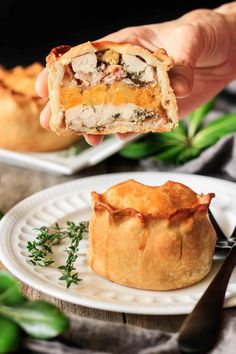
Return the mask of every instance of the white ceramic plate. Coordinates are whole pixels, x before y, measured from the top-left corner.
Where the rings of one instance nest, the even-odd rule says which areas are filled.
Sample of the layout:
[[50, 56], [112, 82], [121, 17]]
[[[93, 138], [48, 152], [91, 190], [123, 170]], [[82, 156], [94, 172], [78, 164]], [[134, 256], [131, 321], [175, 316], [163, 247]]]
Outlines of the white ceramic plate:
[[71, 175], [89, 166], [93, 166], [119, 151], [130, 141], [136, 140], [138, 136], [131, 137], [125, 140], [121, 140], [115, 136], [113, 136], [105, 139], [102, 144], [92, 147], [86, 144], [82, 138], [76, 145], [79, 151], [78, 155], [74, 153], [74, 148], [73, 146], [65, 150], [53, 152], [37, 153], [24, 153], [16, 152], [4, 149], [0, 149], [0, 161], [9, 164], [27, 168], [45, 171], [57, 174]]
[[[107, 188], [121, 181], [132, 178], [150, 185], [159, 185], [169, 179], [185, 183], [199, 193], [213, 192], [217, 195], [212, 204], [212, 210], [228, 236], [235, 226], [236, 216], [236, 185], [232, 182], [200, 176], [171, 173], [139, 172], [137, 173], [124, 173], [98, 176], [80, 179], [44, 190], [26, 199], [15, 206], [2, 220], [0, 224], [0, 258], [4, 265], [17, 277], [31, 286], [47, 294], [72, 303], [105, 310], [141, 314], [182, 314], [190, 312], [204, 291], [220, 265], [221, 260], [215, 260], [211, 272], [204, 280], [193, 286], [183, 289], [173, 291], [163, 292], [138, 290], [115, 284], [95, 274], [87, 265], [86, 254], [88, 243], [87, 237], [81, 243], [78, 261], [79, 276], [83, 279], [78, 285], [73, 285], [67, 290], [63, 281], [58, 280], [60, 273], [56, 266], [63, 261], [65, 245], [55, 249], [55, 266], [44, 268], [39, 267], [35, 268], [27, 263], [27, 253], [26, 246], [28, 241], [32, 240], [35, 236], [33, 228], [45, 225], [51, 225], [58, 221], [61, 225], [67, 220], [85, 220], [89, 218], [91, 212], [90, 205], [90, 192], [94, 190], [101, 192]], [[227, 290], [225, 306], [229, 307], [236, 305], [236, 271], [234, 271]]]

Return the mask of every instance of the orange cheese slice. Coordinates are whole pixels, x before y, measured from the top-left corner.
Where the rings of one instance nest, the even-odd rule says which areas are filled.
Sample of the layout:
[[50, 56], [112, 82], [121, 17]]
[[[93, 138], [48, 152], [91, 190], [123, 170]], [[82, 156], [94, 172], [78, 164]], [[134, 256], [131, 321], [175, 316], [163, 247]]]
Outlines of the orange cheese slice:
[[152, 84], [145, 87], [137, 87], [131, 86], [122, 82], [115, 82], [109, 86], [102, 84], [91, 86], [86, 89], [82, 89], [78, 87], [62, 86], [60, 90], [60, 101], [63, 107], [67, 109], [77, 105], [89, 105], [112, 104], [116, 106], [123, 104], [133, 103], [139, 107], [145, 108], [151, 111], [158, 111], [162, 108], [161, 103], [161, 93], [160, 88], [158, 84]]

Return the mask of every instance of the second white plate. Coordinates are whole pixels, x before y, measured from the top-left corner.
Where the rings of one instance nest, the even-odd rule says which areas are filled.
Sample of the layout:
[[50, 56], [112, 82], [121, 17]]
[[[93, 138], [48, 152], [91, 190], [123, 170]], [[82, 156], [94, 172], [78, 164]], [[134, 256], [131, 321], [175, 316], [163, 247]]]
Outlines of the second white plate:
[[[214, 213], [226, 234], [230, 234], [235, 225], [236, 215], [236, 185], [232, 182], [200, 176], [169, 173], [155, 173], [142, 172], [138, 173], [125, 173], [84, 178], [47, 189], [32, 196], [19, 203], [9, 212], [5, 215], [0, 224], [0, 258], [4, 265], [17, 277], [31, 286], [51, 296], [77, 304], [104, 310], [141, 314], [184, 314], [190, 312], [210, 282], [222, 262], [215, 259], [211, 273], [196, 285], [181, 290], [159, 292], [134, 289], [115, 284], [97, 275], [89, 268], [86, 258], [86, 253], [88, 245], [88, 238], [84, 239], [81, 243], [77, 265], [82, 281], [77, 285], [73, 285], [67, 290], [64, 283], [58, 280], [60, 272], [57, 268], [60, 259], [60, 265], [66, 255], [64, 251], [65, 245], [55, 247], [55, 262], [53, 266], [44, 268], [31, 266], [27, 262], [28, 253], [26, 247], [28, 241], [32, 241], [36, 234], [34, 229], [44, 225], [51, 225], [57, 222], [62, 225], [68, 220], [76, 221], [88, 220], [91, 212], [90, 205], [90, 192], [94, 190], [101, 192], [113, 185], [129, 178], [133, 178], [141, 182], [152, 185], [160, 185], [169, 179], [185, 183], [199, 193], [213, 192], [217, 195], [212, 204], [212, 209]], [[234, 271], [227, 290], [225, 306], [229, 307], [236, 305], [236, 271]]]
[[135, 136], [128, 138], [124, 141], [115, 136], [112, 136], [107, 138], [100, 144], [94, 147], [92, 147], [85, 143], [83, 139], [82, 139], [75, 145], [65, 150], [52, 152], [38, 153], [30, 153], [16, 152], [4, 149], [0, 149], [0, 161], [9, 164], [27, 168], [45, 171], [57, 174], [71, 175], [83, 169], [97, 164], [119, 151], [130, 141], [136, 140], [139, 137]]

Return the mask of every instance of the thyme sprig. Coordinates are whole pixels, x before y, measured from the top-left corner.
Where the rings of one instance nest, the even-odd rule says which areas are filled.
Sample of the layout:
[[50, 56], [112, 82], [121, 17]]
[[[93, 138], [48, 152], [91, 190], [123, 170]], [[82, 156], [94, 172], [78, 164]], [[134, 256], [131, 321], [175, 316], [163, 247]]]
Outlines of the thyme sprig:
[[53, 253], [52, 246], [60, 244], [63, 239], [67, 236], [67, 230], [62, 230], [58, 224], [56, 223], [54, 227], [49, 228], [45, 226], [39, 228], [35, 228], [38, 232], [36, 239], [32, 242], [28, 241], [27, 248], [30, 254], [27, 262], [35, 266], [42, 266], [42, 267], [51, 265], [55, 261], [48, 255]]
[[62, 269], [63, 273], [59, 280], [63, 280], [67, 283], [67, 288], [69, 288], [72, 283], [78, 284], [78, 282], [82, 280], [78, 277], [78, 273], [73, 271], [77, 270], [74, 266], [74, 264], [78, 257], [79, 244], [83, 237], [83, 234], [88, 231], [88, 222], [82, 222], [77, 225], [73, 222], [68, 221], [67, 224], [68, 236], [71, 240], [70, 246], [64, 250], [67, 252], [68, 256], [65, 265], [62, 265], [57, 268]]
[[79, 244], [83, 237], [84, 233], [88, 232], [88, 222], [80, 222], [77, 224], [71, 221], [67, 221], [65, 229], [61, 227], [56, 223], [54, 227], [48, 227], [44, 226], [37, 228], [38, 234], [34, 241], [28, 242], [27, 247], [29, 252], [28, 263], [29, 263], [35, 266], [40, 266], [45, 267], [50, 265], [54, 263], [52, 246], [59, 245], [67, 237], [70, 241], [70, 246], [64, 250], [68, 255], [65, 265], [58, 266], [59, 269], [62, 270], [62, 276], [58, 279], [66, 281], [67, 288], [73, 283], [77, 284], [82, 279], [79, 279], [78, 274], [75, 270], [74, 264], [78, 257], [77, 253], [79, 249]]

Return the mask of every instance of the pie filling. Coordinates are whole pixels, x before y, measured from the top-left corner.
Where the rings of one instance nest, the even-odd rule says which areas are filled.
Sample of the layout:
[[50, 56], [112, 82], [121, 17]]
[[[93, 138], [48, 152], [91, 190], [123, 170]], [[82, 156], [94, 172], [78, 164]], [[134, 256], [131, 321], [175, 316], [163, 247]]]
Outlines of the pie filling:
[[150, 118], [164, 118], [167, 122], [167, 117], [162, 106], [162, 97], [160, 88], [157, 77], [156, 68], [146, 63], [143, 59], [138, 56], [126, 54], [120, 54], [111, 50], [94, 53], [87, 53], [71, 60], [73, 61], [66, 66], [64, 75], [60, 90], [60, 102], [65, 113], [65, 124], [68, 129], [82, 132], [89, 128], [99, 131], [110, 125], [112, 126], [116, 125], [116, 120], [125, 125], [129, 125], [141, 123]]

